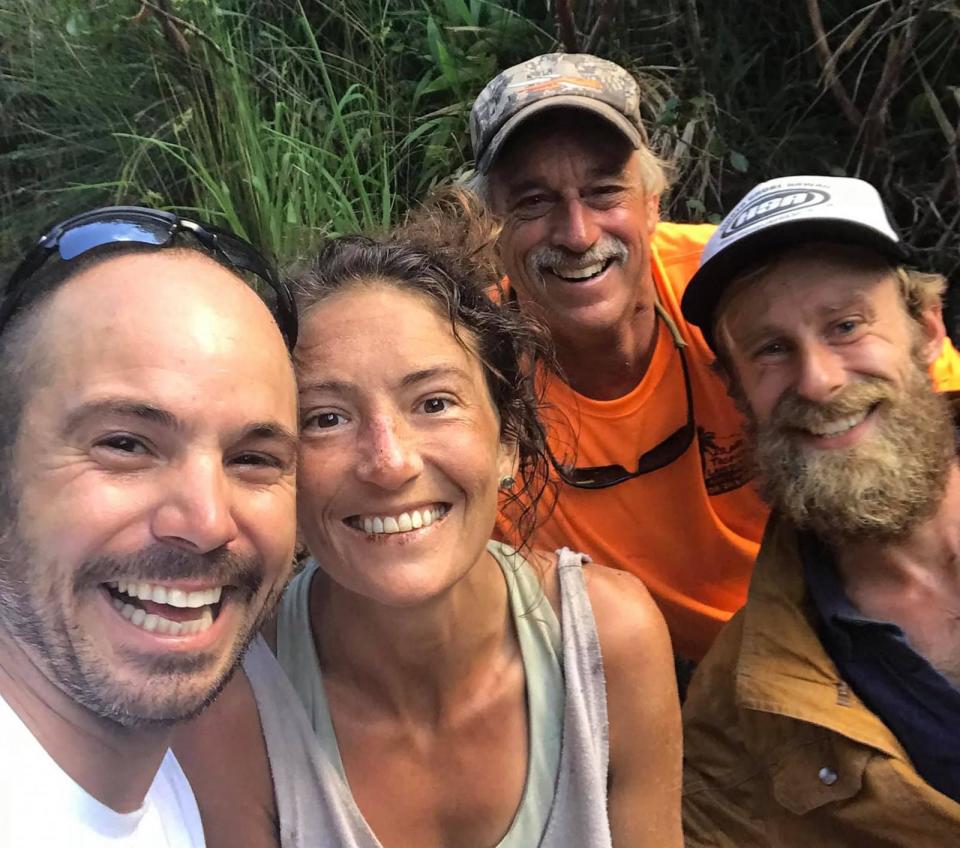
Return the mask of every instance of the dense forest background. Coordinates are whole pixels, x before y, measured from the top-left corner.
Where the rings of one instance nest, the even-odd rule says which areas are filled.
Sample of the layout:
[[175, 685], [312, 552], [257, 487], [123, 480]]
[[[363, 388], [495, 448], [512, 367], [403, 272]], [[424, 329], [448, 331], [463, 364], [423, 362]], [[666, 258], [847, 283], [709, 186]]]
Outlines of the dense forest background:
[[326, 234], [386, 227], [437, 183], [470, 167], [466, 121], [473, 98], [496, 71], [543, 51], [559, 49], [595, 52], [631, 68], [645, 88], [644, 109], [656, 149], [674, 165], [675, 181], [663, 211], [671, 220], [714, 220], [754, 183], [780, 174], [825, 173], [866, 177], [879, 188], [921, 265], [951, 277], [954, 315], [960, 317], [960, 3], [956, 0], [646, 0], [518, 0], [502, 4], [474, 0], [0, 0], [0, 273], [9, 269], [29, 240], [59, 216], [102, 202], [140, 202], [194, 212], [243, 233], [285, 263]]

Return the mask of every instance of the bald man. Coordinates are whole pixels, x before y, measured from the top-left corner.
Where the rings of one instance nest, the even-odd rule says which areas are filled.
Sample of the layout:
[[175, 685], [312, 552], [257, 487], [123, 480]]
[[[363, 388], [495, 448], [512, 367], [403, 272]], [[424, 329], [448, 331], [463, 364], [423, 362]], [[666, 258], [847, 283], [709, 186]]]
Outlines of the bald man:
[[[17, 270], [0, 299], [0, 746], [0, 843], [15, 845], [201, 846], [204, 839], [194, 795], [168, 744], [174, 724], [199, 712], [224, 686], [261, 619], [288, 578], [294, 543], [296, 392], [288, 352], [297, 330], [288, 294], [256, 250], [232, 236], [166, 213], [130, 207], [96, 210], [60, 224], [45, 235]], [[274, 313], [241, 276], [241, 270], [257, 273], [272, 297]]]

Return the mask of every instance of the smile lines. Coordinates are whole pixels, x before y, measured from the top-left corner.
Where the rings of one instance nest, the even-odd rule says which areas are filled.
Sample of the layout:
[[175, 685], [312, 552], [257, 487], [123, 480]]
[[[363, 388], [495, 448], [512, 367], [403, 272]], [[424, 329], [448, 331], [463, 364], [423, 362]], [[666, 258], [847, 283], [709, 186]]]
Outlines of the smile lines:
[[441, 518], [449, 511], [449, 505], [438, 503], [424, 508], [403, 512], [397, 515], [369, 515], [365, 516], [357, 515], [348, 517], [345, 521], [349, 526], [368, 534], [391, 534], [407, 532], [424, 527], [428, 527]]

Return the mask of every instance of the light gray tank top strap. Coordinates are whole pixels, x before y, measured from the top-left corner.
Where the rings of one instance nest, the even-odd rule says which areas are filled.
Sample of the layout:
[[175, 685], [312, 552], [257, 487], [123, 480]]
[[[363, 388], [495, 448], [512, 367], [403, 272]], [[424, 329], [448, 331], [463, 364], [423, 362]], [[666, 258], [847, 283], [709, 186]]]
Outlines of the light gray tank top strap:
[[[508, 547], [492, 542], [489, 548], [505, 575], [527, 677], [531, 740], [531, 757], [524, 795], [512, 826], [497, 848], [601, 848], [611, 846], [606, 806], [607, 755], [607, 715], [602, 663], [581, 566], [586, 558], [565, 550], [558, 552], [561, 593], [562, 641], [558, 633], [555, 613], [544, 599], [532, 568]], [[381, 848], [355, 804], [345, 778], [308, 623], [308, 595], [315, 564], [292, 581], [278, 614], [278, 658], [292, 673], [292, 684], [261, 640], [255, 642], [243, 663], [256, 696], [274, 778], [283, 848], [325, 846], [349, 848]], [[543, 680], [560, 680], [559, 671], [565, 675], [560, 690]]]
[[594, 617], [586, 587], [582, 566], [591, 561], [588, 556], [563, 548], [557, 551], [560, 587], [565, 685], [565, 708], [561, 763], [551, 817], [540, 848], [574, 848], [579, 845], [591, 848], [612, 848], [608, 808], [609, 731], [604, 670]]

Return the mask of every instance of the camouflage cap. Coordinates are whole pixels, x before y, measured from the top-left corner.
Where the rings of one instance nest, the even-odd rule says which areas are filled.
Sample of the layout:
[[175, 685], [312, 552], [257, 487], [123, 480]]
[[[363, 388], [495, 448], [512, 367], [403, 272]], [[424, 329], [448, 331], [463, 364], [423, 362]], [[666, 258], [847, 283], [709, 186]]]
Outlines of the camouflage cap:
[[640, 115], [640, 91], [637, 82], [624, 68], [612, 62], [587, 54], [550, 53], [539, 56], [505, 70], [489, 82], [473, 104], [470, 120], [470, 135], [477, 172], [487, 173], [509, 135], [526, 119], [543, 110], [563, 107], [585, 109], [605, 119], [622, 132], [635, 148], [643, 146], [647, 139]]

